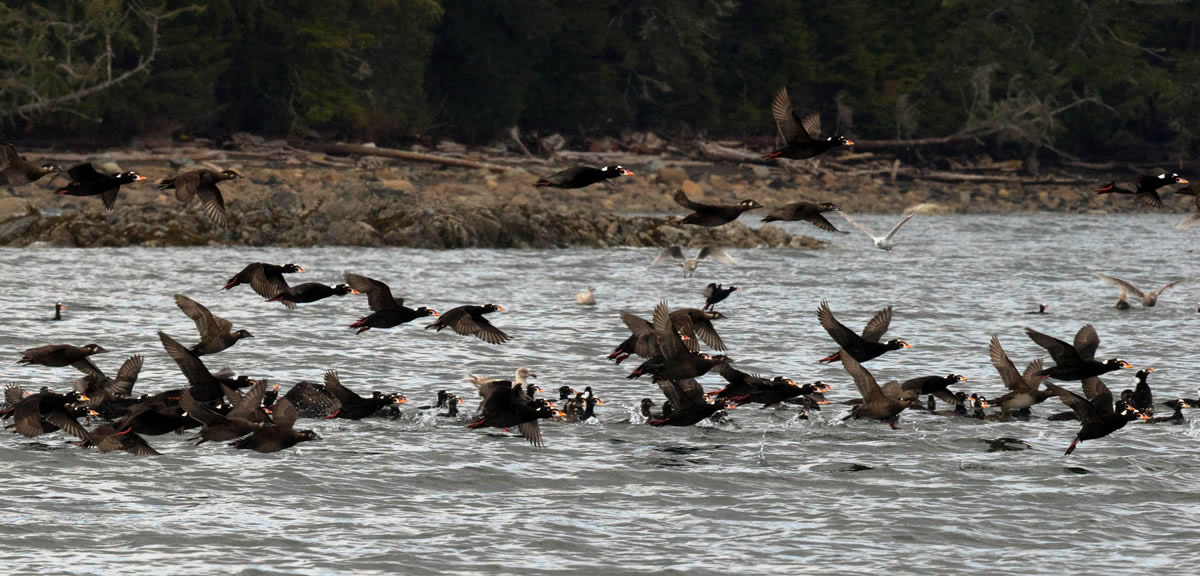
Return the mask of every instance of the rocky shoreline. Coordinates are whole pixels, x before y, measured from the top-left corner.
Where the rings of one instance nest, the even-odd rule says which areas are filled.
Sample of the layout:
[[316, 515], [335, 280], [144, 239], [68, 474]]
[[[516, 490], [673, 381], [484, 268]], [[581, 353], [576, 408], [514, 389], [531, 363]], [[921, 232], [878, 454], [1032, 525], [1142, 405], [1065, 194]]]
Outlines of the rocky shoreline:
[[[994, 213], [1047, 211], [1092, 212], [1145, 210], [1129, 197], [1094, 195], [1088, 186], [1026, 186], [1003, 183], [892, 182], [884, 175], [809, 173], [769, 166], [651, 161], [625, 165], [638, 175], [622, 178], [616, 186], [598, 185], [576, 191], [533, 187], [532, 182], [573, 162], [516, 166], [501, 172], [378, 159], [308, 158], [260, 159], [209, 151], [202, 166], [240, 169], [247, 178], [222, 184], [231, 221], [227, 231], [212, 226], [197, 205], [185, 206], [147, 182], [123, 187], [115, 211], [106, 214], [97, 198], [55, 196], [49, 177], [29, 186], [0, 188], [0, 246], [25, 246], [42, 241], [57, 246], [337, 245], [430, 248], [537, 248], [688, 245], [697, 246], [820, 248], [825, 233], [814, 228], [812, 237], [794, 235], [772, 225], [750, 228], [738, 222], [715, 229], [678, 226], [676, 216], [656, 217], [629, 214], [682, 214], [670, 197], [680, 187], [696, 201], [723, 202], [752, 198], [769, 207], [799, 200], [833, 201], [849, 212], [898, 212], [920, 205], [923, 211], [946, 213]], [[103, 155], [90, 159], [101, 169], [137, 170], [152, 180], [199, 167], [186, 157], [165, 161], [114, 160]], [[1167, 205], [1183, 211], [1189, 202], [1166, 195]], [[55, 161], [53, 153], [27, 155]], [[68, 166], [80, 158], [59, 162]]]

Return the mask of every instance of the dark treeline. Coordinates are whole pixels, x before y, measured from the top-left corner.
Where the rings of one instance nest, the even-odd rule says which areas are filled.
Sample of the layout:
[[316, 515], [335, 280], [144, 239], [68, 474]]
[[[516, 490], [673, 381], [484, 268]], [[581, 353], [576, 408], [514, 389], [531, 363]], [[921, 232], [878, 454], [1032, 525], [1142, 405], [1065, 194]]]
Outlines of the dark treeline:
[[[0, 6], [0, 24], [10, 33], [0, 38], [0, 102], [5, 112], [4, 133], [32, 138], [67, 135], [113, 141], [164, 128], [220, 137], [236, 131], [360, 138], [391, 144], [425, 136], [475, 143], [495, 141], [516, 125], [526, 134], [560, 133], [572, 139], [649, 129], [670, 137], [772, 138], [770, 102], [776, 88], [787, 85], [797, 106], [821, 111], [825, 126], [857, 139], [901, 139], [958, 136], [970, 147], [982, 143], [997, 154], [1165, 161], [1193, 157], [1200, 142], [1200, 58], [1196, 51], [1200, 4], [1170, 0], [802, 0], [190, 0], [8, 0]], [[77, 101], [70, 94], [100, 86]]]

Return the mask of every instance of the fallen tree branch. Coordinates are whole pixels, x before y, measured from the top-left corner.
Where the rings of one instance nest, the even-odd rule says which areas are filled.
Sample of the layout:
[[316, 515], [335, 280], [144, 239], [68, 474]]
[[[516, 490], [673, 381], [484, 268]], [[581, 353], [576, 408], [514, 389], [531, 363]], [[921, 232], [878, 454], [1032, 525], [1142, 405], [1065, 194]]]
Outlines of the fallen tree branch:
[[504, 172], [510, 168], [485, 162], [479, 162], [458, 158], [447, 157], [438, 155], [351, 144], [314, 142], [309, 144], [295, 143], [290, 145], [306, 150], [324, 153], [351, 155], [384, 157], [411, 161], [489, 170], [495, 172]]
[[993, 174], [980, 174], [938, 171], [898, 170], [897, 177], [915, 180], [927, 180], [954, 183], [1011, 183], [1031, 186], [1046, 185], [1080, 185], [1090, 183], [1092, 181], [1079, 178], [1047, 176], [1043, 177], [1022, 177]]

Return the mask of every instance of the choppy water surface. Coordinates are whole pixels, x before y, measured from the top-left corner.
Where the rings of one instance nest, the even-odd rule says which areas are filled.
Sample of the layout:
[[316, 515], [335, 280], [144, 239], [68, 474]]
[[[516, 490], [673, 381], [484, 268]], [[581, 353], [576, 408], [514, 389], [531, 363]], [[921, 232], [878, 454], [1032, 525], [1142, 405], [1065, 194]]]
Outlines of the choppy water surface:
[[[1113, 310], [1114, 290], [1091, 275], [1098, 270], [1152, 286], [1195, 273], [1194, 234], [1171, 229], [1177, 216], [918, 217], [905, 228], [894, 253], [878, 251], [861, 235], [835, 237], [803, 225], [794, 229], [833, 239], [825, 251], [739, 250], [737, 268], [704, 262], [694, 279], [682, 279], [678, 268], [646, 269], [655, 249], [435, 252], [389, 249], [0, 249], [1, 379], [64, 389], [74, 370], [15, 366], [20, 350], [41, 344], [98, 342], [112, 352], [94, 359], [111, 374], [130, 353], [147, 356], [136, 390], [152, 392], [185, 382], [154, 334], [160, 328], [188, 344], [197, 338], [191, 322], [174, 307], [172, 294], [185, 293], [257, 336], [205, 362], [288, 385], [335, 367], [354, 390], [404, 391], [414, 407], [430, 403], [439, 388], [473, 395], [467, 373], [504, 377], [523, 364], [534, 369], [544, 390], [592, 385], [606, 402], [593, 424], [542, 424], [548, 447], [538, 451], [521, 440], [464, 428], [465, 422], [406, 414], [402, 421], [300, 421], [324, 438], [285, 452], [263, 456], [210, 444], [194, 448], [176, 435], [149, 438], [163, 457], [147, 458], [74, 449], [60, 436], [0, 438], [5, 507], [0, 515], [1, 561], [18, 573], [111, 574], [121, 572], [287, 574], [780, 573], [1108, 573], [1121, 571], [1191, 573], [1200, 529], [1196, 425], [1131, 425], [1110, 438], [1084, 443], [1072, 457], [1062, 456], [1078, 425], [1064, 422], [986, 423], [906, 412], [899, 432], [873, 421], [840, 422], [844, 407], [831, 407], [809, 422], [794, 420], [795, 410], [738, 409], [727, 426], [660, 429], [628, 423], [632, 407], [641, 397], [663, 398], [654, 383], [624, 379], [633, 361], [616, 368], [603, 356], [627, 334], [617, 315], [624, 308], [647, 315], [660, 297], [674, 306], [700, 306], [707, 281], [744, 286], [724, 304], [719, 329], [740, 369], [834, 383], [833, 401], [857, 396], [843, 369], [814, 362], [835, 348], [816, 320], [816, 304], [827, 298], [840, 319], [858, 330], [877, 308], [895, 305], [891, 334], [915, 345], [866, 364], [880, 381], [956, 371], [971, 377], [965, 389], [999, 397], [1003, 387], [987, 359], [987, 339], [996, 332], [1018, 366], [1042, 353], [1020, 331], [1026, 325], [1068, 340], [1085, 321], [1097, 326], [1102, 353], [1158, 369], [1151, 379], [1158, 401], [1195, 394], [1200, 378], [1196, 347], [1200, 283], [1168, 291], [1156, 309]], [[329, 300], [292, 311], [263, 302], [246, 287], [221, 292], [224, 281], [249, 261], [298, 262], [309, 270], [294, 280], [336, 283], [344, 270], [385, 280], [409, 304], [444, 308], [492, 301], [509, 309], [492, 320], [515, 338], [504, 347], [420, 329], [421, 323], [356, 336], [346, 326], [366, 311], [365, 296]], [[1022, 451], [990, 451], [990, 439], [1016, 438], [1031, 445]], [[573, 294], [595, 285], [599, 306], [577, 307]], [[1131, 385], [1132, 370], [1105, 379], [1115, 393]], [[67, 322], [48, 322], [56, 298], [68, 304]], [[861, 217], [881, 233], [896, 217]], [[1026, 316], [1039, 301], [1050, 303], [1052, 316]], [[1034, 410], [1041, 416], [1064, 409], [1053, 399]]]

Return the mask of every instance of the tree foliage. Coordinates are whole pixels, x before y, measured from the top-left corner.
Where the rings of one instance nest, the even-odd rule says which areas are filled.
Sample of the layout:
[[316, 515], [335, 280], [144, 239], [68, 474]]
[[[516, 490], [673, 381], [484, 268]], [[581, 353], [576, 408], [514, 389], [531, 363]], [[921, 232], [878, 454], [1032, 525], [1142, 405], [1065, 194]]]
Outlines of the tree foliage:
[[1199, 4], [1166, 0], [841, 0], [587, 0], [113, 0], [10, 0], [0, 5], [0, 95], [7, 130], [46, 134], [67, 132], [114, 139], [165, 126], [218, 136], [241, 130], [401, 141], [427, 133], [477, 143], [498, 139], [509, 127], [579, 138], [650, 129], [674, 136], [772, 137], [770, 103], [774, 90], [786, 85], [797, 107], [822, 112], [825, 126], [857, 139], [906, 139], [959, 135], [973, 147], [983, 141], [995, 154], [1162, 160], [1193, 157], [1200, 146]]

